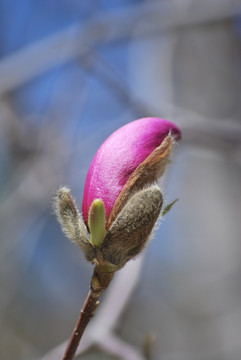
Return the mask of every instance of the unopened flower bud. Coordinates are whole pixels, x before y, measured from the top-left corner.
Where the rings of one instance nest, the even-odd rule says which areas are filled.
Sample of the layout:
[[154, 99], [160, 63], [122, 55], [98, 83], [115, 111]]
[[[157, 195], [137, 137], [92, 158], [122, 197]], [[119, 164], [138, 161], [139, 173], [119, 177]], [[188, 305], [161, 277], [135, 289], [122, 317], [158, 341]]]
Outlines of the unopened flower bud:
[[[142, 118], [127, 124], [112, 133], [100, 147], [94, 157], [87, 174], [84, 193], [82, 211], [86, 226], [88, 222], [88, 213], [93, 200], [100, 199], [104, 202], [106, 214], [107, 228], [109, 227], [124, 203], [121, 198], [117, 210], [116, 205], [117, 199], [123, 191], [132, 176], [139, 166], [146, 161], [149, 156], [153, 154], [153, 161], [150, 162], [147, 169], [141, 172], [136, 185], [136, 189], [140, 189], [149, 184], [155, 182], [158, 177], [162, 174], [169, 159], [169, 156], [173, 142], [181, 137], [181, 133], [178, 127], [171, 122], [164, 119], [156, 118]], [[129, 192], [125, 196], [125, 202], [129, 196]], [[158, 148], [163, 145], [161, 149]], [[115, 214], [113, 212], [115, 207]]]
[[[99, 148], [91, 164], [87, 175], [82, 207], [83, 213], [83, 219], [68, 189], [63, 187], [59, 191], [56, 206], [56, 210], [58, 218], [66, 235], [80, 246], [87, 260], [97, 263], [98, 271], [108, 274], [112, 273], [124, 266], [127, 261], [140, 253], [146, 244], [160, 213], [163, 200], [161, 191], [155, 183], [163, 173], [168, 163], [173, 144], [181, 137], [181, 131], [176, 125], [166, 120], [158, 118], [144, 118], [132, 122], [115, 131]], [[173, 203], [164, 208], [163, 214], [170, 210]], [[87, 234], [87, 230], [90, 234], [90, 240]]]

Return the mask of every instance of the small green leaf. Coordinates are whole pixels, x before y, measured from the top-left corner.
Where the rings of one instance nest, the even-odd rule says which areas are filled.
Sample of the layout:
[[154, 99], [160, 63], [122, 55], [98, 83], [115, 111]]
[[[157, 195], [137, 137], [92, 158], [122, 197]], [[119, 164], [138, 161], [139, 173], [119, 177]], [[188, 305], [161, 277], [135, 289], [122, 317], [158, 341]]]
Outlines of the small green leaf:
[[167, 205], [164, 209], [163, 211], [162, 209], [161, 216], [163, 216], [170, 211], [172, 207], [179, 199], [175, 199], [174, 201]]
[[92, 203], [89, 212], [88, 220], [88, 224], [90, 232], [91, 240], [92, 244], [98, 248], [101, 246], [103, 240], [104, 240], [106, 233], [106, 222], [105, 209], [103, 201], [100, 199], [95, 199]]

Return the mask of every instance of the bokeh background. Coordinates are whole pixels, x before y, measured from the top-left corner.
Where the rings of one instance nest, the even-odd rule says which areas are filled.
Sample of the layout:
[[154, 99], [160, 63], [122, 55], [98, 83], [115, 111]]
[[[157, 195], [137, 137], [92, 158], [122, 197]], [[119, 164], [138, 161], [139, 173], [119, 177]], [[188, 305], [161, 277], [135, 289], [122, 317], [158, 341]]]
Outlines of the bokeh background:
[[90, 163], [99, 146], [114, 130], [130, 121], [147, 116], [164, 117], [174, 122], [183, 130], [182, 141], [175, 151], [172, 163], [163, 182], [166, 202], [179, 198], [173, 209], [165, 218], [145, 254], [119, 273], [112, 287], [103, 299], [100, 311], [104, 316], [92, 320], [92, 327], [86, 337], [85, 352], [79, 355], [81, 359], [172, 360], [240, 360], [241, 354], [241, 141], [241, 2], [229, 0], [89, 0], [0, 0], [0, 234], [0, 358], [4, 360], [61, 359], [61, 343], [69, 337], [88, 289], [92, 268], [84, 259], [80, 251], [63, 236], [53, 213], [51, 201], [59, 185], [69, 185], [81, 208], [85, 177]]

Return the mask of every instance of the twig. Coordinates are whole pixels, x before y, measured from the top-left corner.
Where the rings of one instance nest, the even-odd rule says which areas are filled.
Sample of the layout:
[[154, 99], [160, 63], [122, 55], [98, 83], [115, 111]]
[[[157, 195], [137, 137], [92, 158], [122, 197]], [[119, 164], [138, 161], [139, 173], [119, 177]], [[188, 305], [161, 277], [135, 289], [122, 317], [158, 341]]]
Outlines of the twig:
[[84, 304], [77, 322], [70, 339], [63, 357], [63, 360], [72, 360], [75, 354], [78, 347], [80, 341], [87, 325], [94, 315], [94, 313], [98, 305], [98, 300], [100, 296], [106, 289], [109, 285], [113, 277], [114, 273], [107, 272], [103, 272], [100, 266], [96, 265], [92, 278], [91, 283], [90, 290]]
[[[79, 346], [75, 355], [79, 355], [88, 350], [92, 346], [96, 344], [106, 351], [110, 352], [110, 347], [107, 340], [112, 333], [135, 288], [140, 275], [140, 273], [143, 261], [143, 256], [134, 261], [130, 261], [124, 268], [115, 275], [115, 277], [111, 283], [110, 288], [107, 293], [105, 298], [93, 320], [89, 325], [86, 330]], [[65, 341], [47, 353], [41, 360], [59, 360], [64, 352], [67, 345]], [[125, 353], [125, 349], [120, 345], [127, 346], [121, 339], [118, 348], [118, 355], [121, 357]], [[117, 356], [117, 350], [115, 354]]]
[[82, 309], [80, 313], [80, 315], [68, 344], [67, 345], [63, 360], [69, 360], [73, 358], [75, 354], [82, 336], [87, 325], [93, 316], [95, 311], [98, 304], [98, 296], [94, 292], [90, 290]]

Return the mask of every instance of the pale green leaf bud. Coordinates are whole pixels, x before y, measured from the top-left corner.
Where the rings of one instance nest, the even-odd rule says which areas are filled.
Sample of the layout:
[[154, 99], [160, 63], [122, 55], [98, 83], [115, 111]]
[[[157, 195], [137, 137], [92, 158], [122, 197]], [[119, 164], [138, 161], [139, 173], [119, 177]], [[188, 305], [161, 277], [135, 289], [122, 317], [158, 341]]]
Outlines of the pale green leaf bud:
[[88, 225], [90, 233], [91, 239], [92, 244], [98, 248], [101, 246], [103, 240], [104, 240], [106, 233], [105, 225], [106, 223], [105, 209], [103, 201], [100, 199], [95, 199], [92, 203], [89, 211], [88, 220]]

